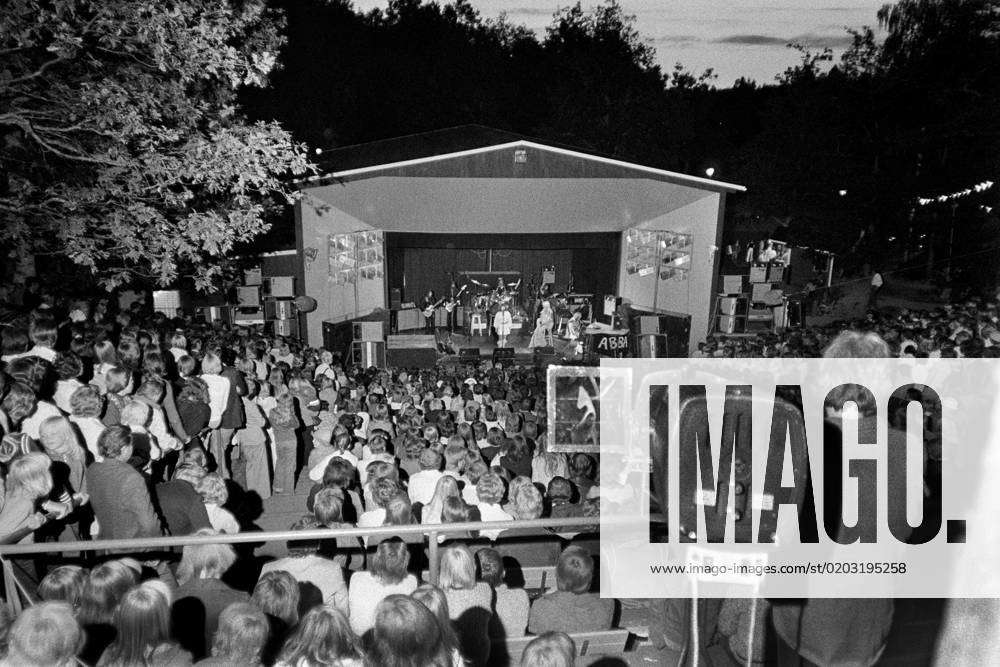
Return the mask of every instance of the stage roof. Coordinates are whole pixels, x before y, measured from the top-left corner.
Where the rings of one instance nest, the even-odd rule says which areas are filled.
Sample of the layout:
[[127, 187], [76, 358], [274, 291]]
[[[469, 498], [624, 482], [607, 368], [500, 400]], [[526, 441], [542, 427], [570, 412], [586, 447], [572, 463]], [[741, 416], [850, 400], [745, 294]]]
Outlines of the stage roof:
[[[476, 126], [340, 149], [328, 157], [340, 170], [300, 181], [298, 186], [310, 196], [376, 228], [392, 232], [469, 233], [569, 233], [618, 231], [633, 227], [714, 194], [746, 191], [742, 186], [653, 168], [555, 145], [539, 143], [496, 130]], [[434, 151], [471, 145], [474, 147], [438, 153]]]

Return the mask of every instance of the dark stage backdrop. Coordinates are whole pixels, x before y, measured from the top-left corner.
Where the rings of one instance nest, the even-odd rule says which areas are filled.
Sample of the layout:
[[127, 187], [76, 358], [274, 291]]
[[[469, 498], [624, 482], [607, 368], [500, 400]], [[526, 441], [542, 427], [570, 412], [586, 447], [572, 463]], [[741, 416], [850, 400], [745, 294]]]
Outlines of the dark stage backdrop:
[[[386, 233], [388, 288], [402, 288], [403, 300], [418, 302], [427, 291], [432, 289], [440, 299], [449, 284], [449, 272], [455, 272], [459, 281], [463, 272], [482, 274], [490, 271], [507, 274], [504, 279], [511, 281], [516, 273], [523, 277], [523, 288], [531, 281], [538, 285], [543, 267], [555, 265], [556, 275], [555, 291], [565, 291], [572, 274], [575, 291], [596, 294], [613, 293], [616, 288], [620, 237], [618, 233], [578, 234], [522, 234], [472, 235]], [[496, 283], [496, 276], [492, 276], [491, 285]]]

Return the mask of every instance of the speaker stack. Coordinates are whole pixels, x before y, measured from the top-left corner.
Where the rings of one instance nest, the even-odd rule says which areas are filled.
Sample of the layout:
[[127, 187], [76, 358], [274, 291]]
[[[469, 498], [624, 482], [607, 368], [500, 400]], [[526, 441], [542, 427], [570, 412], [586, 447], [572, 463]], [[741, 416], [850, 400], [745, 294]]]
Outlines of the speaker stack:
[[497, 347], [493, 353], [493, 362], [495, 363], [500, 362], [508, 365], [513, 363], [515, 352], [514, 347]]
[[386, 360], [386, 345], [384, 341], [383, 321], [355, 321], [352, 326], [353, 340], [351, 348], [351, 362], [365, 368], [372, 367], [384, 367]]

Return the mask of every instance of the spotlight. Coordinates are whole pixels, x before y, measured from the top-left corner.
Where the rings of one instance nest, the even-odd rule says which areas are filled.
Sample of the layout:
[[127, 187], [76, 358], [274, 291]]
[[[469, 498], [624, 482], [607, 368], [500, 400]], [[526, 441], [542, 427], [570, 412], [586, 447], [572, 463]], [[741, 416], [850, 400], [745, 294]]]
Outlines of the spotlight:
[[840, 189], [838, 192], [839, 196], [843, 197], [847, 195], [848, 191], [845, 189]]
[[314, 151], [316, 155], [321, 155], [323, 152], [322, 148], [317, 147]]
[[716, 171], [714, 167], [710, 167], [705, 170], [705, 174], [710, 178], [714, 176], [715, 172]]

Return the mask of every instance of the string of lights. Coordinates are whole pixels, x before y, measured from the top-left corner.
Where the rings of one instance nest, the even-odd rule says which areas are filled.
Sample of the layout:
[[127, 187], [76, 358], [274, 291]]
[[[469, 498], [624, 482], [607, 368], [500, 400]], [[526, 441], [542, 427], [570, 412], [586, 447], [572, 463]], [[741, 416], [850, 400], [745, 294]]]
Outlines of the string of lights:
[[994, 186], [994, 181], [986, 180], [971, 187], [948, 194], [944, 194], [934, 197], [921, 197], [917, 199], [919, 206], [925, 206], [934, 203], [944, 203], [966, 197], [976, 193], [984, 192], [990, 189]]

